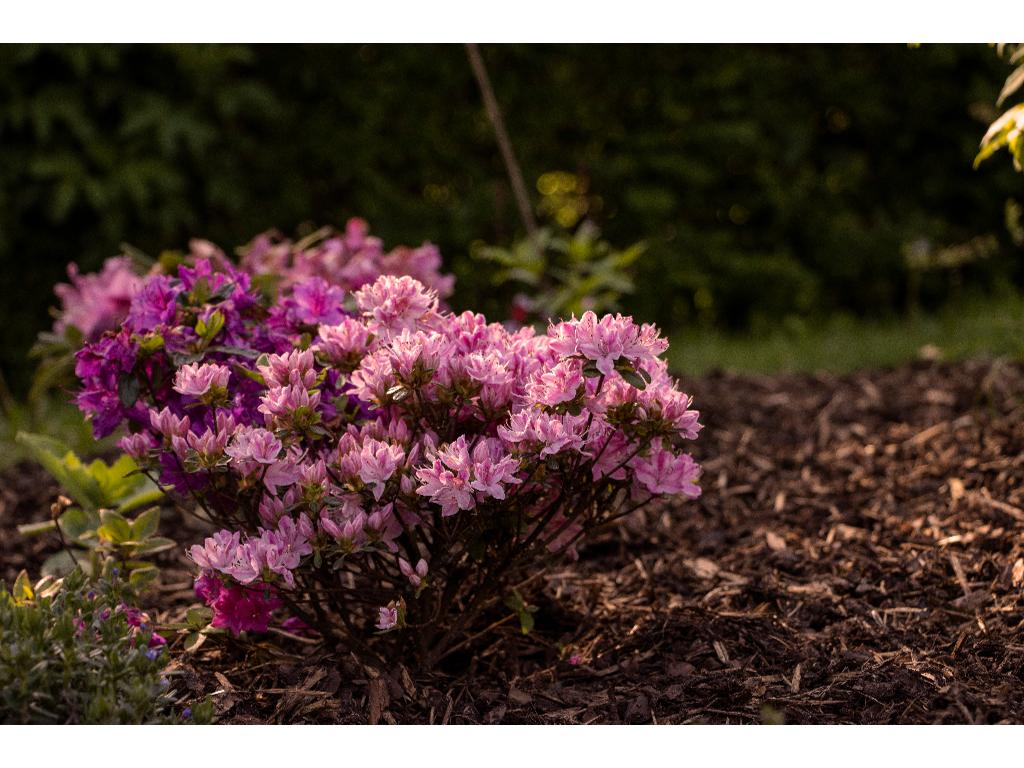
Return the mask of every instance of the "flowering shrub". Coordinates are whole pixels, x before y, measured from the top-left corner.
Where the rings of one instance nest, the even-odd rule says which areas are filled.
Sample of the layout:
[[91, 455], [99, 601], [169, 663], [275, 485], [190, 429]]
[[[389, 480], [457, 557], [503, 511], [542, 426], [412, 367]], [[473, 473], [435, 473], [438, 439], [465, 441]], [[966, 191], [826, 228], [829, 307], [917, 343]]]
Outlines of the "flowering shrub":
[[487, 606], [497, 604], [527, 569], [554, 553], [572, 553], [580, 536], [663, 496], [697, 497], [699, 468], [683, 447], [699, 430], [698, 416], [659, 358], [668, 345], [653, 326], [636, 324], [630, 317], [587, 314], [536, 333], [531, 327], [512, 332], [474, 313], [453, 314], [441, 308], [438, 291], [409, 276], [383, 275], [350, 294], [318, 269], [298, 280], [285, 279], [269, 302], [252, 285], [252, 272], [215, 259], [198, 259], [170, 275], [151, 275], [133, 298], [124, 326], [87, 345], [77, 354], [78, 402], [100, 437], [127, 423], [122, 449], [223, 529], [191, 549], [198, 596], [214, 610], [212, 624], [235, 632], [262, 631], [277, 620], [339, 638], [369, 659], [401, 652], [429, 665], [445, 654]]

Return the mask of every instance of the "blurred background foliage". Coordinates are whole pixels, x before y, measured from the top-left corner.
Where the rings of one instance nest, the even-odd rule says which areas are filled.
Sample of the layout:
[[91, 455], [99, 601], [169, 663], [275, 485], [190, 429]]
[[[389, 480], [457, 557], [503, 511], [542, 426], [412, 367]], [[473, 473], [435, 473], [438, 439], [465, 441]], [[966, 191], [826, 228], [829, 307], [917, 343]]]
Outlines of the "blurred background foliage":
[[[1021, 222], [1022, 179], [1006, 161], [971, 167], [985, 129], [1001, 112], [995, 103], [1009, 66], [986, 46], [704, 46], [483, 46], [483, 53], [542, 224], [570, 231], [589, 221], [621, 252], [642, 241], [644, 250], [631, 267], [634, 292], [620, 299], [624, 309], [673, 331], [769, 335], [815, 327], [839, 315], [883, 322], [986, 297], [1005, 302], [1023, 283]], [[508, 248], [523, 235], [491, 130], [462, 46], [15, 46], [0, 46], [0, 366], [15, 392], [23, 391], [30, 375], [24, 354], [48, 320], [53, 287], [73, 259], [89, 272], [126, 241], [152, 254], [202, 236], [229, 248], [272, 226], [285, 232], [362, 215], [388, 245], [436, 241], [458, 280], [453, 305], [507, 318], [521, 283], [496, 281], [502, 260], [479, 258], [485, 244]]]

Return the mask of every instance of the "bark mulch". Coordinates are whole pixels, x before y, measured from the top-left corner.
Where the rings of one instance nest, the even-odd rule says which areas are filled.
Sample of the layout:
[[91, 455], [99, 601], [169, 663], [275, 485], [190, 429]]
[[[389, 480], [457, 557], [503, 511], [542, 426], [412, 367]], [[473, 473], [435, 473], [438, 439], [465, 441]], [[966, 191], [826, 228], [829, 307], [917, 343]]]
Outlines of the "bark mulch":
[[[559, 563], [538, 579], [527, 598], [537, 607], [535, 630], [525, 637], [509, 621], [431, 675], [412, 676], [397, 662], [391, 670], [363, 670], [350, 659], [280, 635], [245, 643], [213, 636], [193, 655], [173, 650], [182, 689], [212, 695], [225, 722], [572, 723], [1024, 723], [1024, 367], [998, 361], [950, 365], [927, 363], [849, 376], [795, 375], [764, 377], [717, 374], [685, 382], [707, 426], [694, 451], [705, 467], [703, 499], [679, 508], [647, 513], [601, 535], [581, 551], [580, 561]], [[14, 539], [13, 524], [42, 516], [55, 490], [27, 469], [5, 476], [0, 494], [0, 567], [5, 578], [38, 561], [42, 551]], [[164, 620], [179, 617], [191, 599], [187, 572], [180, 560], [168, 562], [154, 608]]]

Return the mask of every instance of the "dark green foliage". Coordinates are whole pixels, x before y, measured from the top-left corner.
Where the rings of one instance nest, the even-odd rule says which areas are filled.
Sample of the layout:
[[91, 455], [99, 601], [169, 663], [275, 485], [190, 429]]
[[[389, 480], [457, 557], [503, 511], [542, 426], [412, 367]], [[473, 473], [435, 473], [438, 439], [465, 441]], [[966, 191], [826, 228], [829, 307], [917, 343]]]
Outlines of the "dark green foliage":
[[[1003, 236], [1003, 202], [1021, 188], [1008, 163], [970, 168], [986, 126], [999, 115], [994, 104], [1007, 68], [986, 46], [925, 46], [483, 46], [483, 52], [528, 182], [560, 170], [577, 180], [568, 204], [541, 183], [533, 193], [542, 218], [566, 226], [565, 205], [599, 225], [605, 238], [620, 247], [643, 240], [649, 248], [635, 266], [636, 290], [623, 309], [670, 328], [696, 324], [734, 328], [841, 310], [870, 315], [939, 304], [962, 287], [984, 291], [1023, 278]], [[508, 246], [521, 232], [489, 125], [461, 46], [216, 46], [7, 46], [0, 51], [0, 290], [5, 298], [0, 334], [0, 362], [20, 390], [25, 387], [24, 353], [46, 321], [51, 288], [73, 258], [90, 271], [127, 240], [153, 255], [200, 235], [231, 248], [271, 225], [292, 233], [302, 222], [336, 223], [361, 214], [388, 243], [436, 241], [460, 279], [454, 303], [506, 317], [513, 286], [495, 292], [489, 270], [469, 256], [475, 242]], [[1001, 238], [996, 252], [951, 269], [934, 269], [912, 279], [905, 254], [910, 247], [933, 254], [986, 234]]]
[[123, 602], [126, 596], [116, 581], [90, 585], [77, 570], [61, 582], [47, 579], [31, 588], [23, 574], [10, 592], [0, 587], [0, 723], [15, 724], [210, 722], [213, 708], [207, 703], [198, 704], [189, 710], [173, 696], [171, 685], [161, 673], [167, 662], [167, 652], [159, 647], [150, 650], [147, 645], [152, 628], [130, 626]]

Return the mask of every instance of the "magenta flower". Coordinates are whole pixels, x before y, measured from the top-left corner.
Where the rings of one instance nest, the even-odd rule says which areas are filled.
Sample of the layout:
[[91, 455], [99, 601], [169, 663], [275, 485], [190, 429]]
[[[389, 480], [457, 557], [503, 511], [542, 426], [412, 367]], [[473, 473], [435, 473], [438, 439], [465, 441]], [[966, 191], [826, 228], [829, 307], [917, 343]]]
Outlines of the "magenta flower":
[[211, 624], [215, 627], [227, 629], [236, 635], [244, 631], [266, 632], [269, 624], [272, 612], [281, 606], [282, 602], [274, 596], [272, 588], [264, 586], [248, 588], [237, 586], [232, 586], [222, 589], [212, 604], [214, 614]]
[[342, 304], [345, 293], [342, 288], [331, 285], [321, 278], [315, 277], [296, 285], [292, 293], [295, 315], [303, 325], [334, 324], [340, 322], [345, 315]]

